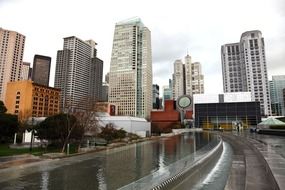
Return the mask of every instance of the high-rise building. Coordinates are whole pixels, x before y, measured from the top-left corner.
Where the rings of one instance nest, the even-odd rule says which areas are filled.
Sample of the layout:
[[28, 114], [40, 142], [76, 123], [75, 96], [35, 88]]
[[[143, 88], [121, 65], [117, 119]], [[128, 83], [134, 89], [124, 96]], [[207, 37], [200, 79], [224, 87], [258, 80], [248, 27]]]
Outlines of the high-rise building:
[[102, 87], [102, 82], [103, 62], [95, 56], [97, 56], [96, 44], [93, 40], [84, 41], [74, 36], [64, 38], [63, 50], [58, 50], [57, 55], [55, 77], [55, 87], [61, 89], [61, 97], [60, 106], [61, 110], [65, 111], [72, 108], [73, 110], [80, 109], [78, 110], [86, 109], [87, 107], [92, 105], [90, 101], [94, 101], [98, 100], [98, 93], [100, 96]]
[[151, 32], [142, 22], [138, 17], [120, 22], [116, 23], [113, 42], [113, 46], [111, 60], [109, 78], [109, 102], [118, 105], [118, 115], [126, 115], [148, 118], [152, 109], [152, 61], [151, 38]]
[[164, 105], [164, 101], [167, 100], [172, 100], [173, 98], [173, 87], [172, 89], [173, 85], [173, 81], [170, 79], [169, 78], [169, 82], [168, 86], [163, 86], [163, 94], [162, 101], [162, 105]]
[[204, 76], [202, 75], [201, 64], [197, 62], [192, 63], [191, 56], [187, 55], [185, 58], [185, 64], [183, 64], [182, 60], [176, 60], [174, 63], [173, 84], [173, 97], [175, 101], [179, 96], [186, 95], [200, 94], [204, 93]]
[[[196, 62], [192, 63], [192, 85], [191, 83], [192, 87], [192, 94], [203, 94], [204, 92], [204, 75], [202, 73], [201, 64], [199, 62]], [[187, 88], [186, 89], [187, 91]]]
[[23, 62], [21, 73], [21, 78], [20, 76], [21, 80], [27, 80], [31, 79], [31, 71], [32, 69], [30, 67], [30, 63], [28, 62]]
[[153, 106], [152, 108], [155, 109], [159, 109], [160, 102], [159, 101], [159, 85], [155, 84], [153, 84], [152, 87], [152, 92]]
[[100, 101], [107, 102], [108, 102], [108, 98], [109, 84], [107, 82], [103, 82], [102, 86], [102, 90], [101, 97]]
[[283, 89], [285, 89], [285, 75], [281, 75], [277, 76], [272, 76], [272, 81], [269, 81], [270, 89], [271, 105], [272, 109], [272, 113], [273, 115], [284, 116], [285, 114], [285, 107], [283, 95]]
[[105, 81], [108, 85], [109, 83], [109, 71], [105, 76]]
[[20, 80], [21, 74], [23, 56], [24, 50], [25, 40], [25, 36], [17, 32], [3, 29], [4, 28], [0, 28], [0, 100], [4, 101], [5, 99], [6, 93], [7, 83], [11, 81], [15, 81]]
[[180, 60], [176, 60], [174, 63], [173, 83], [173, 97], [175, 100], [180, 96], [185, 94], [184, 77], [184, 66], [182, 61]]
[[5, 103], [8, 113], [18, 115], [20, 120], [24, 121], [30, 117], [47, 117], [59, 113], [59, 99], [60, 89], [49, 87], [44, 85], [40, 85], [35, 83], [30, 80], [22, 80], [20, 81], [9, 82], [7, 85], [7, 91]]
[[240, 43], [226, 44], [221, 47], [221, 53], [223, 76], [223, 82], [224, 92], [240, 92], [251, 91], [252, 99], [260, 102], [261, 110], [262, 115], [271, 115], [271, 108], [269, 92], [269, 88], [267, 76], [267, 70], [265, 52], [265, 48], [264, 39], [260, 31], [256, 30], [244, 32], [241, 36]]
[[185, 88], [184, 94], [181, 94], [184, 95], [185, 94], [192, 95], [193, 91], [192, 89], [193, 85], [192, 87], [193, 76], [191, 75], [193, 75], [192, 66], [193, 68], [192, 63], [191, 56], [187, 54], [186, 58], [185, 56], [184, 74], [184, 90]]
[[222, 64], [223, 78], [223, 82], [224, 92], [240, 92], [247, 91], [246, 82], [246, 78], [242, 76], [244, 76], [245, 72], [240, 70], [244, 70], [244, 66], [242, 66], [241, 55], [240, 47], [240, 43], [230, 43], [232, 44], [227, 44], [223, 45], [221, 49], [222, 55]]
[[40, 55], [35, 55], [34, 57], [32, 73], [32, 81], [36, 82], [35, 83], [47, 86], [49, 86], [50, 71], [51, 61], [51, 57]]
[[100, 59], [96, 57], [94, 57], [91, 62], [92, 64], [92, 68], [91, 73], [93, 73], [91, 76], [90, 80], [92, 80], [90, 84], [90, 88], [91, 92], [90, 92], [92, 96], [94, 101], [101, 101], [102, 91], [103, 86], [102, 88], [103, 81], [102, 83], [103, 73], [103, 61]]

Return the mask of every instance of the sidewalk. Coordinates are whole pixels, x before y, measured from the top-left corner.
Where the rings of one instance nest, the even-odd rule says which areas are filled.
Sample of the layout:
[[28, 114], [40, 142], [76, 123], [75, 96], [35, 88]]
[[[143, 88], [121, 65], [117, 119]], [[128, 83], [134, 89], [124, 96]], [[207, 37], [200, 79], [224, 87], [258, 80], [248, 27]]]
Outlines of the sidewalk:
[[16, 155], [12, 156], [0, 157], [0, 169], [3, 169], [15, 166], [18, 166], [24, 164], [35, 162], [42, 161], [43, 159], [37, 156], [36, 156], [29, 154], [23, 154], [21, 155]]
[[230, 133], [220, 133], [223, 139], [227, 142], [232, 146], [234, 155], [233, 156], [232, 167], [230, 175], [227, 184], [225, 188], [227, 190], [245, 190], [243, 189], [249, 190], [253, 189], [264, 190], [271, 190], [269, 189], [275, 190], [282, 189], [279, 183], [277, 183], [276, 179], [273, 173], [274, 171], [270, 170], [269, 166], [260, 152], [256, 148], [252, 143], [251, 140], [241, 136], [237, 136]]
[[[248, 139], [253, 146], [257, 148], [258, 151], [262, 154], [268, 165], [278, 185], [280, 189], [285, 189], [285, 158], [274, 150], [272, 148], [273, 145], [267, 144], [251, 138], [248, 138]], [[274, 138], [274, 136], [271, 137]]]

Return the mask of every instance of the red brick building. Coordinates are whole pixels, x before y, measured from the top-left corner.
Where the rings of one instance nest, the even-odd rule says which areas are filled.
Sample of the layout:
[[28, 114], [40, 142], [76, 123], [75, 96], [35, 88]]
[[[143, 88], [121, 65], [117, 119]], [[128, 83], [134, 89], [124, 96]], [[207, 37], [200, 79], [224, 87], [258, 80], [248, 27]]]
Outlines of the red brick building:
[[[151, 132], [154, 133], [162, 133], [171, 132], [171, 129], [179, 128], [181, 127], [180, 123], [180, 112], [176, 110], [176, 101], [172, 100], [165, 100], [164, 105], [164, 110], [152, 111], [151, 114]], [[187, 111], [186, 114], [185, 119], [192, 119], [192, 111]]]

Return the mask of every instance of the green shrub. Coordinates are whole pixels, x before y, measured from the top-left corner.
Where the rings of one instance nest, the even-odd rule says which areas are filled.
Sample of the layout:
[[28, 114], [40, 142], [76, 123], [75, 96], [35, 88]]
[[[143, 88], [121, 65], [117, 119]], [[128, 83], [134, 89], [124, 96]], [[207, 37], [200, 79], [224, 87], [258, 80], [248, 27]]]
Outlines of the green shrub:
[[122, 139], [126, 137], [126, 133], [128, 133], [122, 129], [120, 129], [118, 130], [111, 126], [107, 125], [106, 127], [102, 127], [101, 130], [102, 130], [100, 134], [99, 133], [99, 137], [103, 138], [108, 142], [112, 141], [116, 139]]
[[281, 126], [269, 126], [270, 129], [280, 129], [285, 130], [285, 126], [279, 125]]

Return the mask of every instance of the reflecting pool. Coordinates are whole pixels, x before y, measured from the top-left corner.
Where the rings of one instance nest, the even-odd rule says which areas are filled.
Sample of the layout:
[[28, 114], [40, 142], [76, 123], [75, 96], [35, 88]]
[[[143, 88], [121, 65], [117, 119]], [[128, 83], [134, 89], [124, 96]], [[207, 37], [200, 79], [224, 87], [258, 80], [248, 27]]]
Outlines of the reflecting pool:
[[219, 142], [216, 135], [205, 132], [192, 132], [165, 138], [139, 143], [95, 153], [91, 153], [58, 160], [46, 161], [28, 166], [24, 166], [13, 169], [4, 170], [0, 171], [0, 188], [5, 190], [24, 189], [40, 189], [44, 190], [65, 189], [69, 190], [86, 189], [118, 189], [153, 173], [164, 172], [166, 167], [206, 147], [212, 147]]

